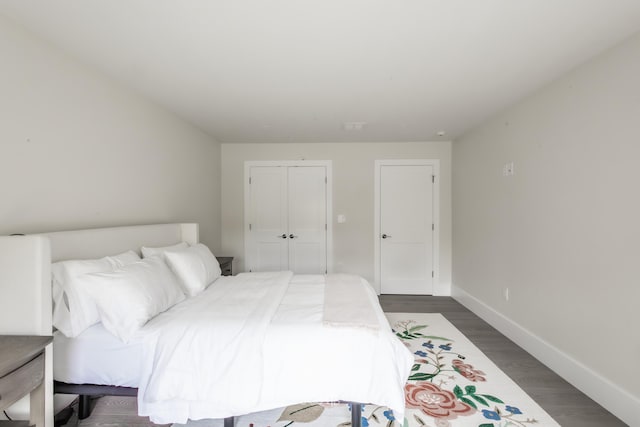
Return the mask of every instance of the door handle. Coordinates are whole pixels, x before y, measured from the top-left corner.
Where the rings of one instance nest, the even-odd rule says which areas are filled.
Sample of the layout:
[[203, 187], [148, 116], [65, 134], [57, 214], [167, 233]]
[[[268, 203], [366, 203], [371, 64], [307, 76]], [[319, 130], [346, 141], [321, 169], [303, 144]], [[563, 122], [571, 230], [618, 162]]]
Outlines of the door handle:
[[381, 238], [382, 237], [384, 239], [391, 238], [392, 236], [386, 234], [382, 234]]
[[295, 235], [293, 235], [295, 234], [290, 234], [289, 237], [291, 239], [299, 237]]
[[282, 235], [276, 236], [283, 239], [285, 239], [287, 238], [287, 235], [283, 233]]

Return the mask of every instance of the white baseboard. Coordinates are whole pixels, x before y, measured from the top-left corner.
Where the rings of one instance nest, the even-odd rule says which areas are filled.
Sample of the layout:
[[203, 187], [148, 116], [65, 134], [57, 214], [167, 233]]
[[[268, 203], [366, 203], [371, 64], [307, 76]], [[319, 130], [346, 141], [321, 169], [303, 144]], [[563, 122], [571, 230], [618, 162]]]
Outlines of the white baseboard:
[[626, 391], [557, 348], [529, 331], [470, 294], [452, 284], [452, 297], [495, 328], [578, 389], [623, 421], [633, 427], [640, 427], [640, 399]]

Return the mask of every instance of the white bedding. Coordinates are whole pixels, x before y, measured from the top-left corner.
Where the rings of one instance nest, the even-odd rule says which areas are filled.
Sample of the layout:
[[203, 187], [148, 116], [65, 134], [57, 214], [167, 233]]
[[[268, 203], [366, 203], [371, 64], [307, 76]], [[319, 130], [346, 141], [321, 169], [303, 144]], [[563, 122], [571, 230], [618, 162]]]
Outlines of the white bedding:
[[126, 344], [105, 329], [101, 322], [90, 327], [76, 337], [72, 338], [67, 337], [59, 331], [54, 332], [53, 357], [54, 380], [72, 384], [90, 384], [124, 386], [138, 388], [140, 376], [140, 365], [142, 358], [142, 348], [141, 339], [135, 340]]
[[[290, 273], [255, 273], [220, 278], [199, 296], [185, 301], [153, 319], [141, 329], [133, 341], [131, 354], [138, 353], [139, 357], [120, 367], [130, 377], [113, 384], [113, 373], [107, 382], [87, 381], [65, 381], [56, 370], [56, 379], [68, 382], [138, 386], [138, 413], [149, 416], [156, 423], [185, 423], [187, 419], [220, 418], [280, 407], [296, 403], [339, 400], [378, 404], [391, 407], [400, 418], [404, 411], [404, 384], [413, 363], [413, 356], [392, 333], [372, 288], [362, 278], [365, 298], [369, 299], [380, 327], [377, 331], [369, 328], [331, 327], [323, 323], [325, 275], [290, 276]], [[75, 339], [83, 338], [86, 333], [98, 336], [100, 329], [94, 326]], [[130, 374], [133, 366], [141, 369], [137, 378]], [[80, 375], [66, 373], [68, 379], [80, 379]], [[234, 321], [247, 315], [250, 320], [238, 323]], [[89, 373], [96, 377], [86, 366], [82, 375]], [[114, 353], [124, 354], [121, 348]]]

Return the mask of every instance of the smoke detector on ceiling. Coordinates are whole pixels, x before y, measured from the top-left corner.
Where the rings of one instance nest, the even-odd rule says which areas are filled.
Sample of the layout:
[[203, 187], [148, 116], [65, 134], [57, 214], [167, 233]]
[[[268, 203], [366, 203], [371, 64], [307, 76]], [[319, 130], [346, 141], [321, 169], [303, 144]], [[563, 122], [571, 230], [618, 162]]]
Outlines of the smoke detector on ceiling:
[[343, 129], [346, 131], [362, 131], [367, 123], [365, 122], [344, 122], [343, 125]]

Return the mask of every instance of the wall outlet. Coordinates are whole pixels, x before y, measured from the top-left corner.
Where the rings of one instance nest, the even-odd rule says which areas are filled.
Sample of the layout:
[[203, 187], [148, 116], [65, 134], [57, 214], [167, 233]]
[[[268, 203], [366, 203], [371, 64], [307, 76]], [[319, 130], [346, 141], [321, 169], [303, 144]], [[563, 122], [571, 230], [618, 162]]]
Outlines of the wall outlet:
[[509, 297], [510, 297], [509, 293], [509, 289], [508, 287], [504, 289], [504, 297], [505, 301], [509, 301]]
[[510, 176], [514, 175], [514, 164], [513, 162], [509, 162], [509, 163], [504, 164], [503, 169], [503, 176]]

